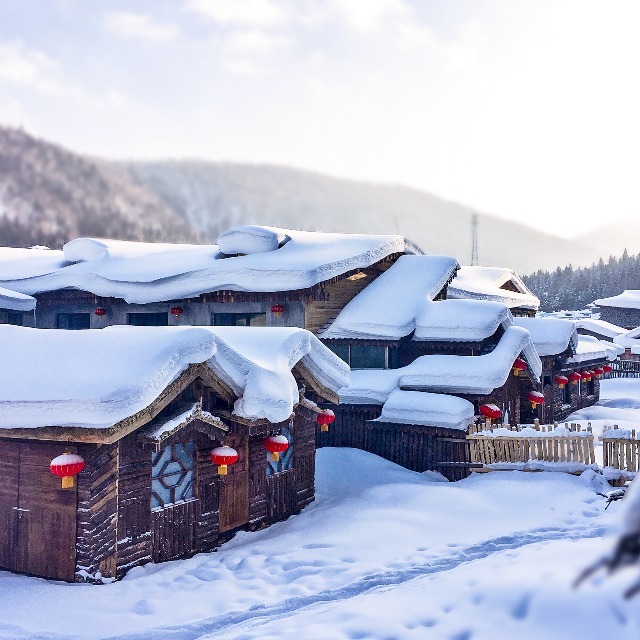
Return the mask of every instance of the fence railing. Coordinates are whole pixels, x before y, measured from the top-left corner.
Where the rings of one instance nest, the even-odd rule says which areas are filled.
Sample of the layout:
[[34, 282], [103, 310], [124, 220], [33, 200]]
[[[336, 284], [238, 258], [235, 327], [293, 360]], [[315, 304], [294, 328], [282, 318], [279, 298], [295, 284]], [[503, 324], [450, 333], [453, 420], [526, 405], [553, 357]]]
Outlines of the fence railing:
[[[540, 468], [545, 463], [556, 463], [559, 468], [564, 463], [570, 467], [590, 466], [595, 464], [594, 438], [590, 427], [583, 431], [580, 425], [573, 424], [562, 427], [555, 425], [537, 425], [531, 426], [501, 427], [469, 434], [471, 460], [486, 466], [498, 465], [502, 463], [518, 463]], [[555, 465], [547, 465], [551, 469]]]
[[615, 378], [628, 377], [640, 377], [640, 361], [630, 360], [616, 360], [610, 363], [612, 370], [607, 376]]
[[633, 473], [640, 471], [640, 438], [636, 433], [635, 429], [629, 430], [619, 429], [616, 424], [612, 429], [606, 430], [601, 438], [603, 449], [603, 466], [613, 468], [622, 471]]

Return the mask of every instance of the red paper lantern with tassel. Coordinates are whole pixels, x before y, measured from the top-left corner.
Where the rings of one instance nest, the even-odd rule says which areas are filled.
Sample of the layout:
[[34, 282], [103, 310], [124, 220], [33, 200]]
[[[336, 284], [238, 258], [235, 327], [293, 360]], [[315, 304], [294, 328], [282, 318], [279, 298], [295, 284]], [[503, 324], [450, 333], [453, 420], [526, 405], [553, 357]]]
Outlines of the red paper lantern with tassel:
[[80, 455], [65, 452], [52, 460], [50, 464], [50, 470], [53, 475], [61, 478], [61, 489], [69, 489], [74, 487], [74, 477], [84, 469], [85, 465], [84, 459]]
[[280, 454], [288, 449], [289, 445], [288, 439], [283, 435], [274, 435], [265, 439], [263, 445], [266, 450], [270, 453], [270, 457], [272, 461], [278, 461], [280, 458]]
[[210, 452], [210, 461], [218, 466], [218, 475], [227, 475], [228, 467], [234, 464], [238, 461], [238, 452], [234, 449], [224, 444], [223, 446], [215, 448]]

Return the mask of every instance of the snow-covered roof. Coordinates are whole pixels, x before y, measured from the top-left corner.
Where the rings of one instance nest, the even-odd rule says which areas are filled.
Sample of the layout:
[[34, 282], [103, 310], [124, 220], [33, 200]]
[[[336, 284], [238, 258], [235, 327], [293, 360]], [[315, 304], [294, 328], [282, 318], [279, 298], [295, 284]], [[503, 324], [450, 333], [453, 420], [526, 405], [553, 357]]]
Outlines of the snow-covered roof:
[[614, 344], [598, 340], [595, 336], [579, 335], [574, 355], [566, 361], [569, 363], [579, 363], [588, 361], [601, 359], [614, 360], [620, 355], [621, 348]]
[[0, 309], [6, 309], [16, 311], [32, 311], [36, 306], [36, 299], [30, 296], [4, 288], [0, 287]]
[[640, 345], [640, 326], [635, 328], [627, 331], [614, 337], [613, 340], [614, 343], [623, 347], [629, 348], [635, 346]]
[[598, 306], [616, 307], [634, 309], [640, 309], [640, 290], [625, 290], [624, 292], [616, 296], [595, 300], [594, 304]]
[[479, 356], [433, 355], [420, 356], [410, 364], [402, 368], [382, 370], [355, 370], [351, 372], [350, 385], [340, 390], [340, 402], [348, 404], [368, 403], [384, 404], [392, 391], [397, 388], [445, 393], [454, 393], [476, 395], [487, 395], [504, 384], [511, 372], [514, 360], [522, 354], [527, 362], [534, 379], [538, 382], [542, 367], [541, 362], [534, 348], [528, 331], [518, 327], [511, 326], [506, 329], [497, 346], [489, 353]]
[[80, 238], [67, 243], [61, 252], [9, 249], [0, 249], [0, 285], [29, 295], [66, 288], [85, 290], [100, 296], [122, 298], [131, 303], [145, 303], [192, 297], [208, 292], [222, 290], [267, 292], [303, 289], [353, 270], [365, 268], [395, 253], [415, 253], [415, 247], [399, 235], [371, 235], [307, 232], [255, 226], [248, 226], [231, 230], [219, 238], [220, 245], [193, 245], [132, 242], [89, 238]]
[[[507, 268], [471, 266], [463, 266], [457, 273], [456, 277], [448, 287], [448, 298], [455, 298], [485, 300], [500, 302], [512, 308], [523, 308], [537, 310], [540, 305], [540, 301], [528, 288], [515, 271]], [[504, 287], [510, 285], [516, 292]]]
[[37, 329], [0, 325], [0, 342], [2, 353], [0, 362], [0, 428], [28, 428], [50, 426], [109, 427], [149, 406], [167, 386], [179, 377], [190, 364], [205, 363], [237, 396], [233, 413], [248, 419], [266, 419], [274, 423], [287, 419], [298, 401], [298, 387], [291, 370], [298, 362], [325, 387], [336, 392], [349, 382], [349, 368], [308, 331], [294, 328], [214, 327], [139, 327], [115, 326], [97, 330], [74, 331]]
[[399, 339], [414, 332], [414, 340], [437, 341], [480, 341], [493, 334], [502, 323], [505, 328], [511, 324], [511, 314], [505, 305], [494, 302], [467, 300], [456, 300], [432, 301], [455, 273], [458, 264], [454, 258], [438, 256], [402, 256], [388, 269], [347, 304], [327, 330], [320, 335], [325, 339], [349, 338], [358, 339]]
[[464, 399], [449, 395], [396, 389], [392, 391], [382, 408], [381, 416], [374, 421], [438, 427], [466, 430], [474, 416], [474, 409], [473, 404]]
[[577, 329], [582, 329], [608, 338], [612, 338], [626, 332], [626, 329], [609, 322], [598, 319], [588, 318], [583, 318], [574, 321]]
[[574, 352], [578, 342], [578, 336], [575, 325], [573, 321], [556, 318], [530, 318], [518, 317], [513, 320], [515, 325], [523, 327], [529, 331], [533, 343], [539, 356], [549, 356], [561, 354], [569, 348]]

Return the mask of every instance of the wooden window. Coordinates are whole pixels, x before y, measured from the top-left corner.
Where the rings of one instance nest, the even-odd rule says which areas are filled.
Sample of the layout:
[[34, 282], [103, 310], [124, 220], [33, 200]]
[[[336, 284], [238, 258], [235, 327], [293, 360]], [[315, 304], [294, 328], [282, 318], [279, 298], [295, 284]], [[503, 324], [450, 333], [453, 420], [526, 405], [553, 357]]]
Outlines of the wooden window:
[[394, 347], [390, 349], [386, 346], [381, 345], [361, 344], [350, 344], [328, 343], [325, 345], [354, 369], [376, 369], [397, 368], [398, 364], [398, 349]]
[[290, 470], [294, 468], [294, 443], [293, 424], [291, 421], [288, 427], [282, 428], [282, 434], [286, 437], [289, 442], [289, 446], [287, 450], [280, 454], [280, 459], [276, 461], [271, 460], [269, 452], [267, 452], [267, 476], [271, 476], [275, 474]]
[[151, 509], [163, 508], [171, 504], [187, 501], [194, 498], [195, 442], [170, 444], [160, 452], [152, 454], [152, 486]]
[[90, 329], [90, 313], [59, 313], [57, 316], [57, 329], [75, 330]]
[[214, 326], [251, 326], [266, 327], [266, 313], [212, 313], [211, 324]]
[[346, 363], [349, 364], [349, 345], [341, 343], [326, 343], [327, 347]]
[[148, 312], [146, 313], [128, 313], [127, 318], [128, 324], [134, 326], [168, 326], [168, 312]]

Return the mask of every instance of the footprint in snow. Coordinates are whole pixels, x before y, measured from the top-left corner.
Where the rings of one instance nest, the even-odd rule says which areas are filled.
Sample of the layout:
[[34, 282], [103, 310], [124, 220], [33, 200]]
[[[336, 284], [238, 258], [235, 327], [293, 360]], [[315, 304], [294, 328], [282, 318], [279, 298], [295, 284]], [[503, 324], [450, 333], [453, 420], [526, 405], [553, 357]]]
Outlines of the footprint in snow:
[[139, 600], [134, 604], [132, 608], [132, 612], [141, 615], [151, 615], [155, 613], [155, 611], [148, 601], [144, 600]]

